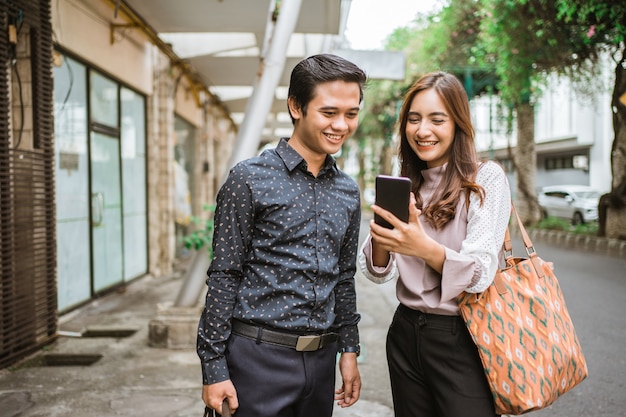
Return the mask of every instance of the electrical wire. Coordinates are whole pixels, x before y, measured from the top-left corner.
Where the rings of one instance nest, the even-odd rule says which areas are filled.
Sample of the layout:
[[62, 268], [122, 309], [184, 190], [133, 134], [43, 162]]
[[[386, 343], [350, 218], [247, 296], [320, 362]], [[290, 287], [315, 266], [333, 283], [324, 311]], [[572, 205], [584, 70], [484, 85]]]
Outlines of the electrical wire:
[[21, 143], [24, 127], [24, 118], [25, 112], [24, 110], [23, 91], [21, 79], [17, 66], [17, 59], [13, 57], [12, 62], [12, 68], [16, 76], [18, 87], [19, 97], [20, 119], [20, 126], [18, 134], [18, 138], [16, 143], [13, 149], [17, 149]]
[[56, 117], [60, 120], [60, 116], [64, 113], [65, 107], [69, 99], [73, 89], [74, 83], [74, 74], [69, 60], [66, 55], [62, 54], [63, 60], [68, 70], [69, 81], [69, 85], [68, 89], [58, 113]]
[[[12, 69], [15, 74], [17, 80], [18, 88], [19, 101], [20, 115], [20, 127], [18, 133], [17, 141], [13, 149], [16, 150], [20, 146], [22, 139], [24, 128], [24, 118], [25, 114], [22, 83], [17, 64], [17, 45], [12, 45], [11, 52], [11, 65]], [[24, 21], [21, 9], [16, 19], [16, 25], [17, 23], [16, 32], [16, 43], [19, 39], [19, 35], [23, 26]]]

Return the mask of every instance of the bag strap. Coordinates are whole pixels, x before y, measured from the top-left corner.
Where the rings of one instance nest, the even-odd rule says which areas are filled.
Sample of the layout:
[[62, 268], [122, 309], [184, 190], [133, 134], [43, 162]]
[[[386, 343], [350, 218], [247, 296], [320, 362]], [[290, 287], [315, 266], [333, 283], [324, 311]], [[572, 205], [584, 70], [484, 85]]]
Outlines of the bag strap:
[[[515, 218], [521, 233], [525, 249], [538, 277], [543, 280], [545, 276], [543, 271], [542, 262], [539, 258], [532, 242], [515, 208], [513, 201], [511, 199], [511, 213]], [[507, 267], [514, 267], [517, 263], [514, 258], [513, 253], [513, 249], [509, 227], [507, 227], [505, 231], [505, 238], [503, 244], [504, 257]], [[499, 294], [502, 295], [508, 292], [508, 290], [504, 280], [503, 274], [497, 273], [492, 284]], [[479, 298], [478, 293], [474, 299], [476, 302]]]
[[[516, 218], [517, 224], [520, 230], [525, 249], [529, 258], [530, 259], [537, 274], [541, 279], [545, 276], [541, 265], [541, 261], [538, 256], [533, 244], [514, 205], [513, 201], [511, 201], [511, 211], [515, 218]], [[505, 240], [503, 244], [503, 247], [505, 255], [505, 260], [508, 266], [513, 264], [509, 262], [513, 257], [513, 253], [510, 234], [508, 226], [505, 233]]]
[[507, 227], [505, 231], [505, 236], [503, 244], [504, 255], [505, 261], [507, 261], [513, 257], [513, 250], [509, 228]]
[[511, 210], [515, 217], [522, 236], [523, 242], [529, 256], [535, 252], [533, 244], [525, 228], [512, 201], [511, 203]]

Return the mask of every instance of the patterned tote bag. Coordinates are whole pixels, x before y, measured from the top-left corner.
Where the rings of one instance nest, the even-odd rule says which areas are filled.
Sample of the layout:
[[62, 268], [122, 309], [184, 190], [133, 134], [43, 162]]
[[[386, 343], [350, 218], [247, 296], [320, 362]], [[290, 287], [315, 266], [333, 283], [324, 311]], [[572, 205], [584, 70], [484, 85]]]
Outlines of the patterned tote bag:
[[494, 399], [496, 412], [502, 414], [517, 415], [546, 407], [587, 377], [588, 371], [584, 356], [551, 262], [546, 262], [539, 257], [514, 207], [513, 212], [519, 226], [528, 258], [513, 257], [510, 235], [507, 228], [504, 245], [505, 257], [505, 266], [498, 271], [492, 285], [485, 292], [477, 294], [463, 293], [459, 298], [459, 310], [477, 346]]

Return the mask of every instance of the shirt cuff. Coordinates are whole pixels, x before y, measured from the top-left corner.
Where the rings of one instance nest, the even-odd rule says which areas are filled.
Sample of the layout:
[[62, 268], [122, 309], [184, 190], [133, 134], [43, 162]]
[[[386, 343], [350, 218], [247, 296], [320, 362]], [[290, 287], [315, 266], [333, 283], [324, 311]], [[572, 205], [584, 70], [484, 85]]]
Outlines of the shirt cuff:
[[225, 358], [220, 358], [207, 362], [202, 362], [202, 369], [203, 385], [208, 385], [224, 381], [230, 379], [227, 363]]
[[441, 303], [455, 299], [470, 286], [476, 282], [480, 277], [481, 270], [480, 266], [472, 257], [461, 254], [444, 246], [445, 254], [445, 259], [442, 270], [441, 295]]
[[339, 343], [337, 348], [339, 352], [340, 351], [345, 348], [357, 346], [359, 345], [359, 336], [358, 327], [355, 325], [348, 326], [344, 326], [340, 328], [339, 333], [340, 338]]
[[390, 259], [387, 265], [383, 267], [374, 266], [372, 262], [372, 252], [371, 237], [368, 236], [362, 246], [358, 256], [358, 262], [360, 270], [367, 279], [377, 284], [381, 284], [397, 278], [399, 274], [395, 258], [392, 253], [390, 255]]

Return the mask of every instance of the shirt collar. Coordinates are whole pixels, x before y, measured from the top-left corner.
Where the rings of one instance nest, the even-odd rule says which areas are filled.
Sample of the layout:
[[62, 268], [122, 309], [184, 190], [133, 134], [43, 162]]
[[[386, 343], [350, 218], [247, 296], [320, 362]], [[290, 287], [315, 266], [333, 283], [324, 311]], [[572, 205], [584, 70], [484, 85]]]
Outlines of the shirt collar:
[[425, 180], [434, 181], [438, 181], [442, 179], [446, 171], [448, 163], [447, 162], [442, 165], [437, 167], [429, 168], [425, 169], [421, 171], [423, 176]]
[[[303, 157], [292, 147], [288, 145], [289, 138], [281, 138], [276, 148], [277, 153], [281, 158], [289, 171], [292, 171], [300, 165], [306, 166], [307, 164]], [[327, 154], [324, 165], [320, 171], [320, 173], [324, 172], [335, 167], [336, 163], [335, 159], [331, 156]]]

